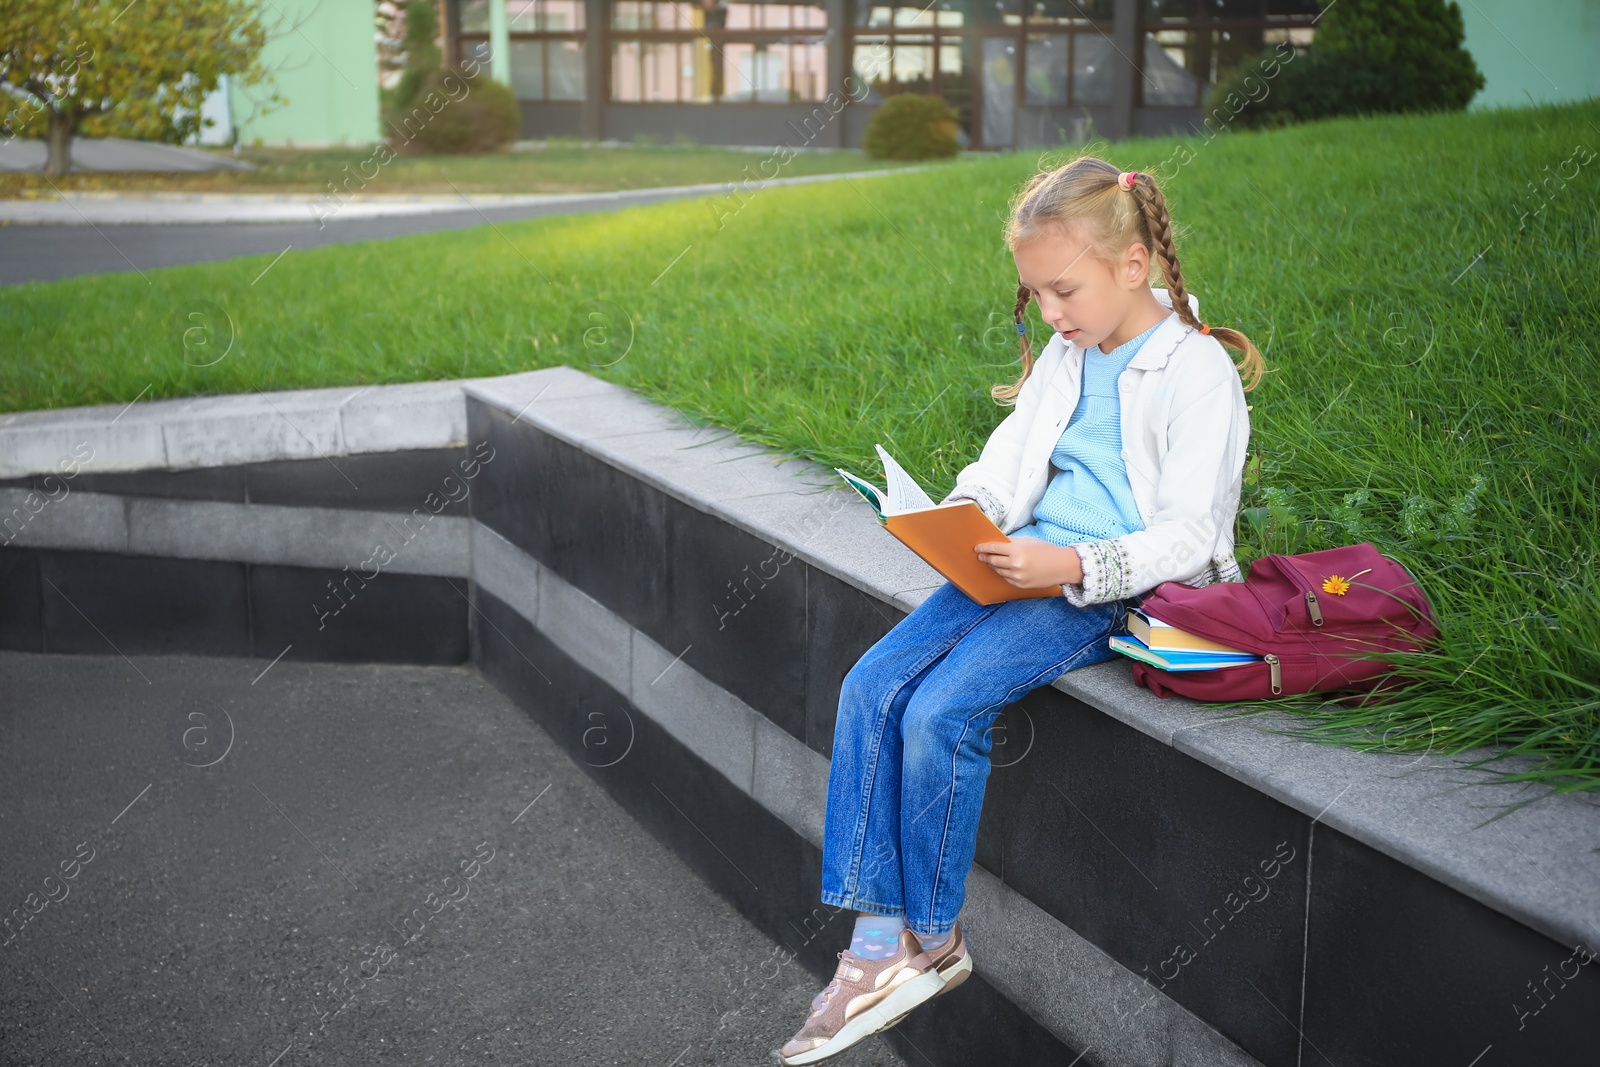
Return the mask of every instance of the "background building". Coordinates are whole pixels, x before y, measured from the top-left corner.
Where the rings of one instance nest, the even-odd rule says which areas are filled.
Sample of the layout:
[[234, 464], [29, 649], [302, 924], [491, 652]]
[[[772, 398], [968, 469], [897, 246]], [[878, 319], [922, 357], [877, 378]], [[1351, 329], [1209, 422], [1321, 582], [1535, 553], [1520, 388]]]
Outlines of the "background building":
[[229, 78], [207, 101], [203, 113], [216, 123], [198, 139], [204, 144], [229, 144], [237, 136], [239, 143], [309, 147], [374, 144], [380, 136], [377, 57], [373, 0], [256, 0], [271, 38], [263, 51], [263, 63], [273, 72], [277, 92], [289, 102], [262, 114], [261, 101], [268, 93], [263, 87], [246, 87]]
[[[1277, 41], [1309, 45], [1321, 7], [1317, 0], [935, 0], [929, 5], [880, 0], [438, 0], [447, 58], [477, 56], [520, 97], [523, 138], [561, 137], [823, 147], [859, 147], [867, 119], [885, 95], [905, 91], [939, 94], [960, 114], [963, 143], [969, 148], [1012, 149], [1129, 135], [1189, 132], [1200, 126], [1208, 93], [1219, 72]], [[274, 35], [265, 57], [290, 105], [261, 116], [250, 91], [229, 85], [206, 105], [217, 124], [201, 141], [310, 146], [372, 143], [380, 134], [372, 0], [260, 0]], [[1467, 44], [1487, 81], [1474, 108], [1584, 99], [1600, 94], [1600, 0], [1463, 0]], [[853, 93], [861, 101], [836, 114], [825, 102]]]
[[1467, 47], [1486, 79], [1485, 88], [1474, 98], [1471, 107], [1519, 106], [1580, 100], [1600, 96], [1600, 0], [1461, 0]]
[[[896, 91], [939, 94], [959, 113], [964, 143], [973, 148], [1010, 148], [1082, 140], [1090, 134], [1112, 136], [1187, 131], [1199, 122], [1216, 73], [1277, 41], [1309, 42], [1320, 7], [1315, 0], [941, 0], [929, 4], [871, 0], [442, 0], [447, 55], [500, 63], [522, 102], [524, 135], [618, 139], [687, 137], [697, 142], [739, 144], [803, 143], [815, 147], [857, 146], [875, 104]], [[832, 92], [862, 100], [836, 116], [822, 104]]]

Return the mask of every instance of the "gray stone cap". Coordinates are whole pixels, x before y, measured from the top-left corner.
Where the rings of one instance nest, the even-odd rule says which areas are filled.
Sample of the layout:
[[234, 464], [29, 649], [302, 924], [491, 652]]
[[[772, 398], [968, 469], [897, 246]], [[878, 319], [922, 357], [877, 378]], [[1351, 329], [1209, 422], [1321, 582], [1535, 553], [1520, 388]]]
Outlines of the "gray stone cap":
[[85, 407], [0, 414], [0, 480], [56, 472], [73, 461], [97, 473], [154, 469], [191, 469], [265, 461], [445, 447], [466, 440], [465, 408], [459, 380], [374, 386], [357, 386], [179, 398]]
[[[716, 515], [864, 591], [909, 612], [944, 580], [879, 526], [866, 504], [820, 464], [784, 457], [570, 367], [557, 367], [494, 378], [185, 399], [142, 404], [0, 415], [0, 479], [50, 471], [82, 441], [94, 447], [91, 471], [204, 466], [466, 444], [466, 397], [529, 424], [628, 472], [700, 511]], [[1568, 946], [1600, 944], [1600, 798], [1587, 794], [1544, 797], [1542, 788], [1501, 784], [1497, 773], [1465, 766], [1484, 751], [1457, 756], [1369, 753], [1283, 735], [1299, 721], [1276, 712], [1247, 716], [1180, 698], [1162, 700], [1133, 684], [1128, 665], [1115, 661], [1067, 673], [1054, 687]], [[1529, 765], [1509, 759], [1496, 764], [1502, 772]], [[1538, 800], [1496, 820], [1509, 805]]]

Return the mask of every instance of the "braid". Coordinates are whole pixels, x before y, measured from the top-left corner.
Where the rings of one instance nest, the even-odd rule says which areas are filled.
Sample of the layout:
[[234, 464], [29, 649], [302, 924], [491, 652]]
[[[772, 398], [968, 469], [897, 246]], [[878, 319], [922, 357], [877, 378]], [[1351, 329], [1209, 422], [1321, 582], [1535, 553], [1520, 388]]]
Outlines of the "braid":
[[1190, 306], [1171, 232], [1171, 221], [1164, 195], [1148, 174], [1139, 173], [1132, 191], [1146, 222], [1154, 250], [1160, 262], [1162, 274], [1171, 295], [1173, 308], [1183, 322], [1198, 331], [1202, 325]]
[[1160, 261], [1162, 274], [1172, 299], [1172, 306], [1182, 322], [1194, 329], [1211, 335], [1221, 343], [1240, 352], [1243, 356], [1238, 365], [1244, 390], [1248, 392], [1258, 385], [1265, 372], [1264, 360], [1255, 345], [1241, 332], [1225, 327], [1206, 328], [1199, 320], [1190, 305], [1172, 235], [1170, 215], [1164, 195], [1150, 174], [1138, 173], [1134, 181], [1132, 192], [1146, 222], [1154, 252]]
[[1031, 372], [1033, 365], [1031, 346], [1024, 327], [1026, 311], [1030, 298], [1030, 292], [1026, 286], [1019, 284], [1013, 311], [1013, 318], [1018, 328], [1018, 341], [1021, 358], [1022, 372], [1018, 380], [1008, 386], [995, 385], [991, 387], [991, 395], [998, 403], [1014, 403], [1023, 383]]
[[[1137, 242], [1147, 248], [1165, 279], [1174, 313], [1187, 328], [1207, 335], [1242, 354], [1236, 365], [1246, 392], [1257, 386], [1265, 370], [1260, 352], [1246, 336], [1232, 328], [1204, 326], [1191, 306], [1176, 249], [1166, 197], [1150, 173], [1124, 172], [1104, 160], [1085, 155], [1055, 170], [1036, 173], [1014, 199], [1006, 229], [1006, 243], [1014, 253], [1020, 243], [1082, 223], [1089, 225], [1094, 244], [1108, 260]], [[1026, 333], [1019, 333], [1022, 375], [1013, 383], [991, 387], [991, 395], [1001, 404], [1013, 403], [1035, 364]], [[1030, 291], [1019, 284], [1012, 317], [1019, 326], [1024, 323]]]

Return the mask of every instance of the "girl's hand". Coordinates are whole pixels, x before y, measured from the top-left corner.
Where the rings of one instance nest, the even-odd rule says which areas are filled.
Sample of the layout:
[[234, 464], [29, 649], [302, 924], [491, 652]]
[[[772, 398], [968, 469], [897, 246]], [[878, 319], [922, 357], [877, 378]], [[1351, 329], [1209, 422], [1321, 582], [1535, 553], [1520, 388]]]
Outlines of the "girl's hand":
[[1057, 546], [1034, 537], [1021, 537], [1008, 542], [985, 542], [974, 546], [978, 557], [1007, 582], [1021, 589], [1038, 589], [1056, 585], [1081, 583], [1083, 579], [1081, 558], [1073, 548]]

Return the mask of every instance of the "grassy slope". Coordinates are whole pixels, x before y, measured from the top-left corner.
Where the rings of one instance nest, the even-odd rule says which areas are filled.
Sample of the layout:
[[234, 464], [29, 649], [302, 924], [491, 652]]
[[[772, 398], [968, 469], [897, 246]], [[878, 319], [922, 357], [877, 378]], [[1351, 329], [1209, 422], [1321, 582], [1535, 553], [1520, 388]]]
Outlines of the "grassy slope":
[[[1259, 467], [1239, 529], [1245, 554], [1307, 550], [1370, 538], [1418, 573], [1448, 627], [1441, 649], [1415, 665], [1426, 683], [1376, 710], [1306, 710], [1323, 737], [1452, 751], [1496, 741], [1548, 758], [1542, 774], [1562, 787], [1600, 787], [1600, 559], [1600, 441], [1595, 440], [1600, 292], [1594, 281], [1598, 160], [1543, 195], [1528, 183], [1573, 168], [1574, 146], [1600, 142], [1600, 105], [1339, 123], [1216, 138], [1168, 182], [1189, 282], [1210, 321], [1238, 325], [1259, 341], [1274, 372], [1251, 397]], [[0, 408], [21, 409], [160, 396], [495, 374], [565, 361], [775, 446], [869, 472], [879, 440], [941, 494], [999, 418], [986, 387], [1015, 373], [1014, 335], [1006, 321], [1016, 276], [998, 235], [1007, 197], [1040, 159], [1027, 153], [969, 160], [925, 173], [759, 193], [719, 228], [714, 207], [701, 201], [288, 254], [252, 286], [271, 256], [161, 271], [0, 290]], [[204, 370], [185, 366], [177, 319], [194, 309], [238, 331], [229, 356]], [[1119, 165], [1155, 170], [1177, 142], [1143, 140], [1105, 150]]]
[[[332, 184], [342, 195], [453, 195], [457, 192], [511, 194], [605, 191], [686, 184], [738, 182], [762, 173], [761, 163], [771, 153], [688, 146], [586, 148], [576, 143], [554, 142], [548, 148], [495, 155], [400, 157], [380, 167], [371, 148], [331, 149], [246, 149], [241, 157], [257, 165], [257, 170], [158, 174], [124, 173], [84, 173], [53, 180], [34, 173], [0, 174], [0, 197], [55, 194], [51, 184], [63, 191], [99, 190], [129, 193], [154, 192], [324, 195]], [[799, 153], [781, 168], [781, 177], [885, 168], [904, 164], [872, 159], [857, 151]], [[763, 172], [774, 176], [775, 160]]]

